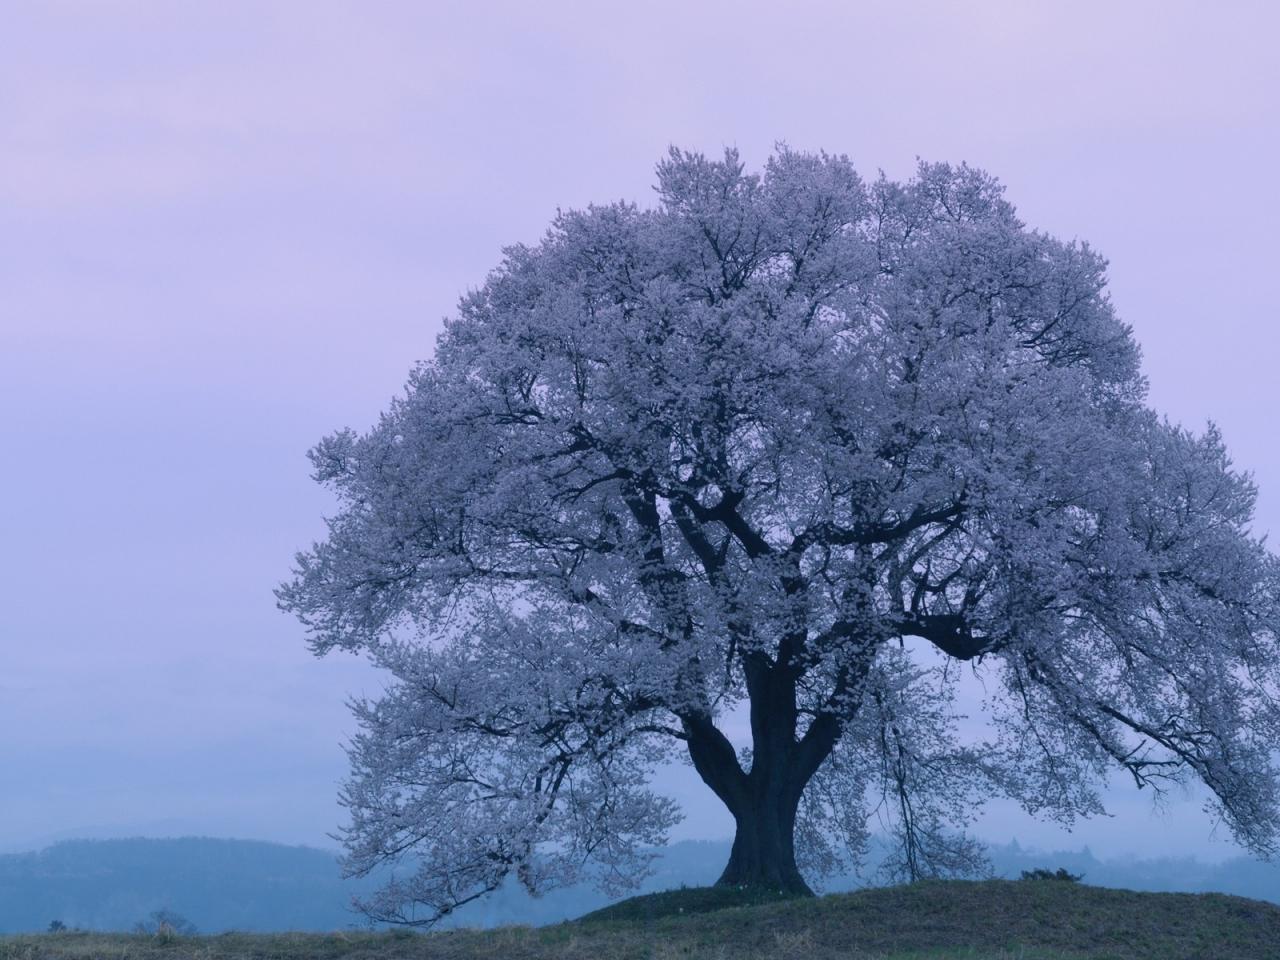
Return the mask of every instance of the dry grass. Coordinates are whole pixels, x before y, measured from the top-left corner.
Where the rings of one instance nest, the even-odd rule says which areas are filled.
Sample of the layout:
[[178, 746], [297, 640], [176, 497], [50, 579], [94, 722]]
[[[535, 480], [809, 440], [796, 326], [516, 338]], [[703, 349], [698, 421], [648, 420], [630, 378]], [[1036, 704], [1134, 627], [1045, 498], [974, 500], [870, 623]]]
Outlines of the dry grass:
[[707, 894], [695, 890], [670, 893], [659, 904], [642, 902], [584, 921], [547, 927], [429, 933], [233, 934], [163, 940], [147, 936], [69, 933], [0, 938], [0, 960], [382, 960], [765, 960], [1153, 960], [1280, 960], [1280, 907], [1225, 895], [1144, 894], [1049, 881], [1030, 882], [926, 883], [826, 897], [706, 910]]

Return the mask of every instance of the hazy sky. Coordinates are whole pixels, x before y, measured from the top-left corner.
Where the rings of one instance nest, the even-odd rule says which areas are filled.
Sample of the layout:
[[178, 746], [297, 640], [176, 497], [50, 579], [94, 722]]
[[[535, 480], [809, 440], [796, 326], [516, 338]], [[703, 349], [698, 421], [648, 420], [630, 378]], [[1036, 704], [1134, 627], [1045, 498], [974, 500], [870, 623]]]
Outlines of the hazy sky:
[[[0, 0], [0, 824], [0, 848], [28, 848], [60, 833], [205, 833], [321, 843], [337, 823], [347, 693], [378, 690], [378, 678], [353, 658], [311, 659], [298, 626], [275, 609], [271, 588], [287, 575], [293, 552], [321, 534], [328, 500], [309, 480], [304, 450], [333, 428], [369, 425], [432, 343], [458, 296], [496, 264], [503, 244], [537, 240], [557, 208], [622, 198], [649, 202], [654, 164], [670, 143], [717, 153], [735, 144], [751, 167], [763, 163], [775, 141], [849, 154], [865, 174], [908, 175], [916, 158], [970, 162], [998, 174], [1027, 222], [1064, 238], [1084, 237], [1111, 259], [1113, 299], [1143, 346], [1153, 405], [1189, 426], [1218, 421], [1239, 466], [1253, 471], [1261, 488], [1258, 530], [1280, 531], [1280, 454], [1275, 445], [1280, 349], [1275, 287], [1280, 254], [1280, 74], [1273, 48], [1280, 22], [1271, 2], [704, 3], [168, 2]], [[1191, 797], [1154, 819], [1147, 796], [1118, 790], [1112, 819], [1079, 827], [1071, 838], [1002, 810], [983, 823], [984, 836], [1113, 851], [1231, 853]], [[731, 822], [685, 770], [667, 778], [691, 814], [679, 836], [726, 836]]]

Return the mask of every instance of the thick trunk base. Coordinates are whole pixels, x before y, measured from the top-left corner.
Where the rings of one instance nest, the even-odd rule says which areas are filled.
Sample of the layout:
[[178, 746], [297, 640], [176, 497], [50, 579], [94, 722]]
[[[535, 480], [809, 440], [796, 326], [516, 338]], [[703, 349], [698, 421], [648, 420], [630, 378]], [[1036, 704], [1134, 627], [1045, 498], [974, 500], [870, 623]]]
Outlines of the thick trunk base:
[[737, 830], [729, 861], [716, 885], [754, 888], [802, 896], [812, 896], [812, 891], [805, 882], [796, 865], [794, 849], [794, 815], [771, 816], [753, 814], [738, 817]]

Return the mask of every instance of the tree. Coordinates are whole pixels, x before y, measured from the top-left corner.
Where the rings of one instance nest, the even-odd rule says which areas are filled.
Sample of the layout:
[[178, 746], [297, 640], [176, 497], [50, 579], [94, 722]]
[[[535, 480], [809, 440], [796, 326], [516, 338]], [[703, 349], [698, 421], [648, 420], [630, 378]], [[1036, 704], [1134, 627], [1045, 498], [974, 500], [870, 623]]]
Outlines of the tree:
[[[845, 158], [779, 150], [757, 177], [730, 150], [720, 162], [674, 150], [659, 166], [655, 208], [620, 203], [561, 214], [539, 245], [509, 247], [499, 268], [470, 295], [374, 429], [330, 435], [311, 452], [316, 479], [336, 491], [341, 508], [277, 596], [306, 626], [313, 651], [362, 650], [394, 678], [383, 698], [354, 702], [361, 729], [351, 744], [344, 841], [351, 873], [407, 857], [408, 871], [363, 906], [378, 919], [426, 923], [516, 876], [533, 890], [585, 877], [621, 887], [639, 875], [678, 812], [645, 785], [653, 764], [683, 753], [737, 821], [732, 854], [719, 882], [807, 892], [800, 865], [818, 873], [864, 843], [868, 809], [880, 809], [900, 843], [896, 867], [908, 878], [967, 871], [976, 857], [961, 828], [986, 796], [1014, 796], [1033, 812], [1064, 819], [1099, 812], [1098, 783], [1114, 768], [1156, 791], [1193, 776], [1208, 785], [1214, 807], [1244, 845], [1271, 853], [1280, 827], [1274, 746], [1280, 733], [1280, 569], [1249, 528], [1256, 491], [1231, 465], [1216, 429], [1195, 436], [1147, 409], [1137, 346], [1105, 296], [1105, 262], [1087, 246], [1027, 230], [990, 176], [964, 166], [922, 164], [910, 182], [862, 181]], [[964, 664], [986, 681], [991, 716], [981, 743], [958, 737], [952, 695]], [[738, 751], [722, 728], [737, 707], [746, 712], [751, 745]]]
[[134, 933], [169, 938], [181, 936], [195, 936], [198, 932], [197, 927], [186, 917], [167, 908], [162, 908], [151, 913], [147, 920], [139, 921], [134, 928]]

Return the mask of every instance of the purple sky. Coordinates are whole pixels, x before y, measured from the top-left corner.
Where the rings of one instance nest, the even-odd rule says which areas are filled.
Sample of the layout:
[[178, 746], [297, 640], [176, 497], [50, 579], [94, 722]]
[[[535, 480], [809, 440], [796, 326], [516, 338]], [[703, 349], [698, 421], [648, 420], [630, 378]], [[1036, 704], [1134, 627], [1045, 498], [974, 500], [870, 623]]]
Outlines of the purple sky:
[[[1274, 444], [1280, 350], [1274, 287], [1280, 255], [1280, 71], [1272, 48], [1280, 23], [1273, 4], [980, 2], [633, 3], [625, 13], [597, 3], [38, 2], [5, 4], [0, 57], [0, 848], [28, 848], [60, 833], [205, 833], [321, 843], [339, 821], [334, 789], [345, 770], [346, 693], [377, 690], [378, 678], [353, 658], [311, 659], [296, 625], [275, 609], [271, 588], [287, 575], [293, 552], [320, 534], [328, 500], [309, 480], [304, 450], [337, 426], [366, 427], [432, 345], [442, 315], [497, 262], [502, 244], [536, 240], [558, 207], [651, 196], [652, 167], [670, 143], [715, 152], [735, 144], [751, 167], [763, 163], [775, 141], [849, 154], [865, 174], [908, 175], [916, 158], [971, 162], [1001, 176], [1025, 221], [1059, 236], [1085, 238], [1111, 258], [1113, 299], [1144, 347], [1153, 405], [1188, 425], [1218, 421], [1239, 466], [1253, 471], [1261, 488], [1258, 530], [1280, 531], [1280, 453]], [[1190, 796], [1153, 819], [1148, 797], [1118, 790], [1112, 818], [1063, 835], [1000, 809], [982, 825], [984, 836], [1119, 852], [1231, 853]], [[667, 778], [690, 815], [679, 836], [725, 836], [730, 822], [685, 770]]]

